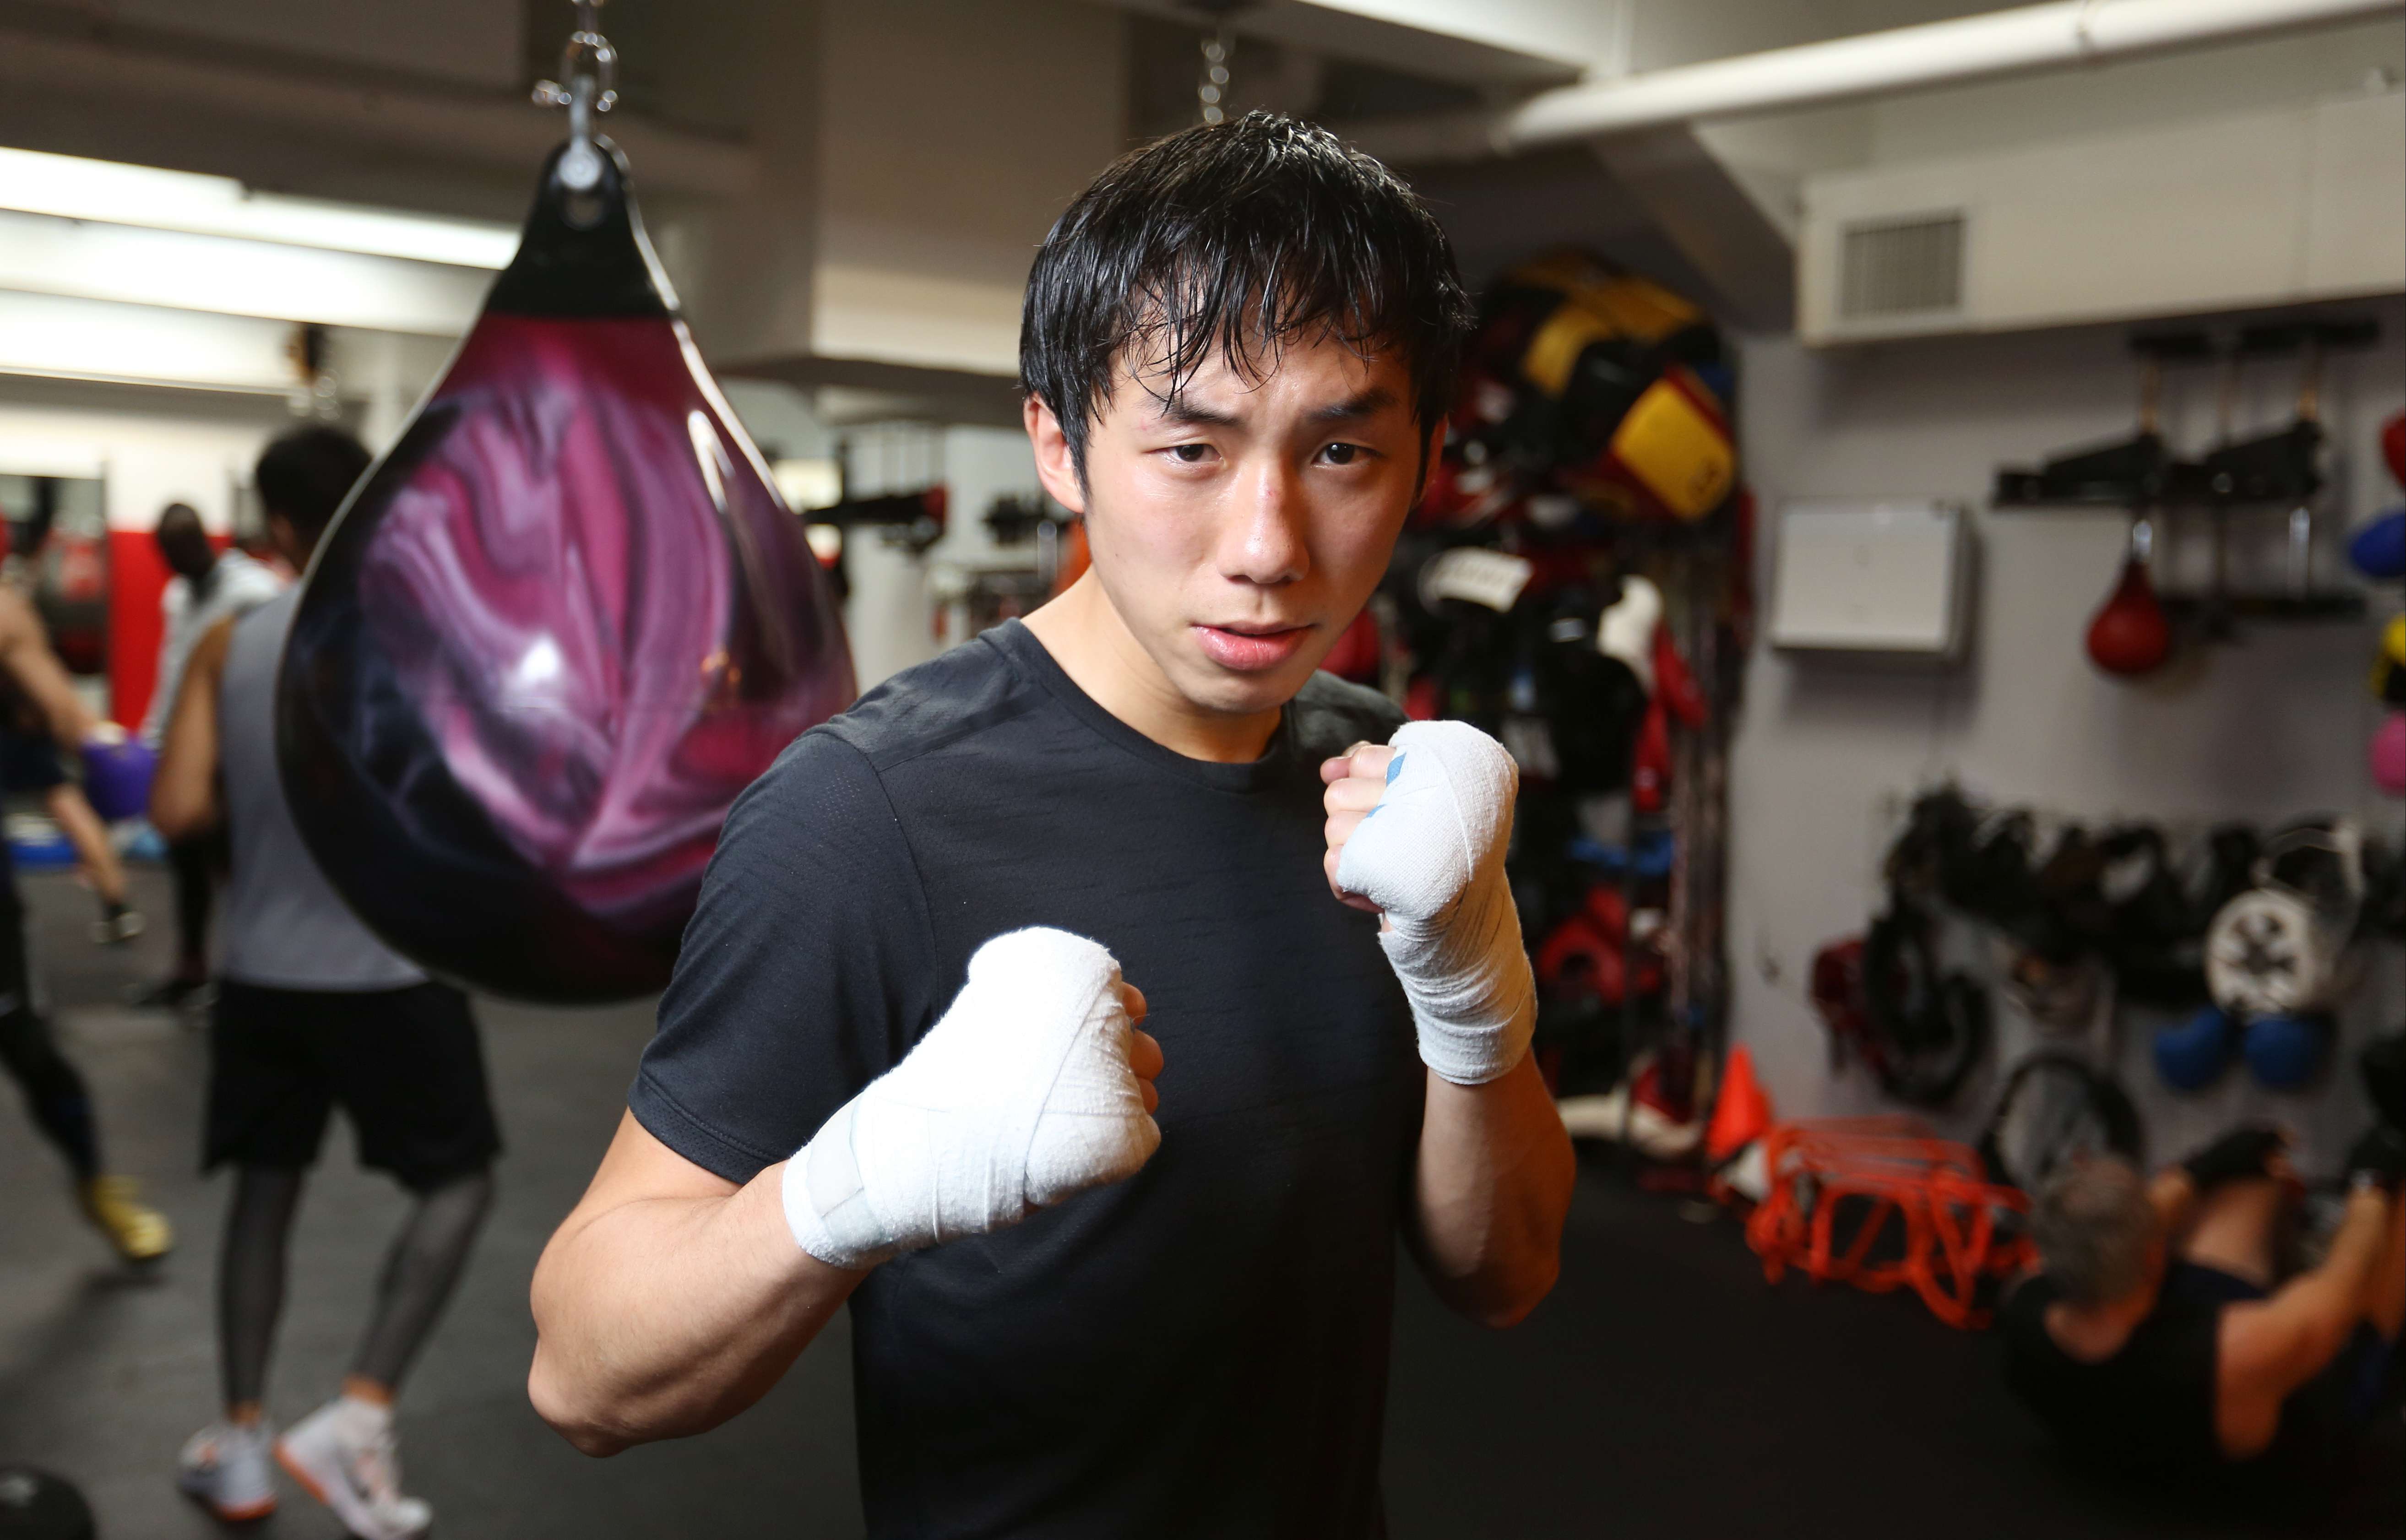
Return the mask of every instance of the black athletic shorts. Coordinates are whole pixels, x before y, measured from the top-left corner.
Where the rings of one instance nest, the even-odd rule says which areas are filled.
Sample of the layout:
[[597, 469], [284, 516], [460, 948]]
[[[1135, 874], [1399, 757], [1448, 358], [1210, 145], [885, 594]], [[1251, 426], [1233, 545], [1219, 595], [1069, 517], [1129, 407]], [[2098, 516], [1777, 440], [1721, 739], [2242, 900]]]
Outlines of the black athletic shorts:
[[11, 793], [45, 794], [69, 780], [56, 743], [47, 736], [0, 729], [0, 788]]
[[297, 991], [220, 981], [214, 1010], [204, 1169], [226, 1163], [298, 1170], [314, 1165], [333, 1107], [339, 1105], [352, 1124], [360, 1164], [387, 1171], [411, 1191], [429, 1192], [487, 1166], [501, 1150], [476, 1027], [464, 994], [432, 982], [397, 990], [353, 992]]

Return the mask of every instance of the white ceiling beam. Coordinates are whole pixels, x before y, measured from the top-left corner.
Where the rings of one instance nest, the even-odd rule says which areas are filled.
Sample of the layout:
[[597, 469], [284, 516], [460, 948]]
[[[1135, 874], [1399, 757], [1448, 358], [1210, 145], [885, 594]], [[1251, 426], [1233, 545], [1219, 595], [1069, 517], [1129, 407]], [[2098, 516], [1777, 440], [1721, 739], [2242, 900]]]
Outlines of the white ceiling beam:
[[[146, 116], [194, 112], [486, 163], [531, 168], [564, 136], [565, 119], [511, 95], [370, 87], [251, 67], [195, 62], [81, 38], [11, 32], [0, 43], [0, 92], [72, 94], [135, 104]], [[646, 188], [720, 195], [743, 194], [754, 185], [755, 158], [749, 148], [613, 114], [602, 123], [634, 162]]]
[[104, 300], [142, 305], [450, 337], [462, 332], [476, 316], [492, 277], [485, 269], [0, 210], [0, 290]]
[[[1226, 24], [1241, 38], [1252, 37], [1430, 78], [1482, 87], [1529, 90], [1578, 80], [1600, 56], [1586, 46], [1599, 17], [1612, 17], [1625, 0], [1265, 0], [1230, 15]], [[1120, 9], [1192, 25], [1209, 25], [1209, 17], [1179, 0], [1097, 0]]]
[[1381, 159], [1404, 162], [1478, 158], [1674, 124], [1822, 106], [2039, 70], [2070, 67], [2352, 21], [2406, 10], [2406, 0], [2056, 0], [2043, 4], [1641, 73], [1541, 92], [1501, 113], [1441, 116], [1404, 122], [1364, 124], [1347, 136]]
[[0, 210], [361, 254], [497, 271], [508, 265], [519, 241], [517, 228], [497, 223], [416, 214], [254, 191], [235, 178], [0, 147]]

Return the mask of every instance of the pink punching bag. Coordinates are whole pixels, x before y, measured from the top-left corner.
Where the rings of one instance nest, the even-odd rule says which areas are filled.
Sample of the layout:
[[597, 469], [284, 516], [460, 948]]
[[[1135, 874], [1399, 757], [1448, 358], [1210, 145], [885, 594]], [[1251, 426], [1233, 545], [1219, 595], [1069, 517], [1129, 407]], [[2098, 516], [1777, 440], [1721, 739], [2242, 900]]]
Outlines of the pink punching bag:
[[2144, 520], [2133, 525], [2130, 550], [2115, 590], [2092, 618], [2087, 636], [2087, 649], [2094, 664], [2105, 672], [2125, 677], [2144, 676], [2165, 663], [2171, 650], [2171, 628], [2151, 583], [2148, 557], [2152, 542], [2150, 526]]
[[2393, 796], [2406, 795], [2406, 712], [2391, 712], [2372, 737], [2369, 751], [2370, 769], [2376, 785], [2385, 793]]

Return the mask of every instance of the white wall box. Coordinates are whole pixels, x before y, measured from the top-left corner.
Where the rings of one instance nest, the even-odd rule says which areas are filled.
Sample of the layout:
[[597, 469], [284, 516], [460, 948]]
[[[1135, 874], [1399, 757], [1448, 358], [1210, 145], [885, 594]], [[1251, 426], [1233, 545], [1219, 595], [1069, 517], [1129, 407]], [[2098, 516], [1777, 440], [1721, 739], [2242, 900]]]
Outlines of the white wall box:
[[1790, 502], [1780, 510], [1769, 637], [1780, 649], [1845, 652], [1949, 660], [1960, 657], [1968, 633], [1972, 533], [1967, 515], [1959, 505], [1932, 502]]

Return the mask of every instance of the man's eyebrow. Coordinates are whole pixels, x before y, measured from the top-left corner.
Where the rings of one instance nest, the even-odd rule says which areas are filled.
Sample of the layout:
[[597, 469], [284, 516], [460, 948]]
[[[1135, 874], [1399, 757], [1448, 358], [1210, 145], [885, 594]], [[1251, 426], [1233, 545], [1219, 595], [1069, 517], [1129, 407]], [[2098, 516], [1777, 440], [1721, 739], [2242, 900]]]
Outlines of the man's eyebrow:
[[1184, 426], [1229, 428], [1239, 426], [1240, 418], [1233, 413], [1210, 408], [1197, 403], [1182, 392], [1175, 392], [1162, 400], [1156, 419], [1162, 422]]
[[1381, 386], [1375, 386], [1352, 398], [1319, 408], [1312, 414], [1314, 420], [1323, 422], [1352, 421], [1368, 418], [1393, 404], [1396, 399], [1391, 389]]

